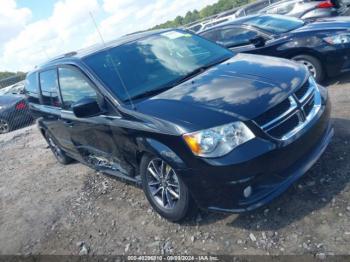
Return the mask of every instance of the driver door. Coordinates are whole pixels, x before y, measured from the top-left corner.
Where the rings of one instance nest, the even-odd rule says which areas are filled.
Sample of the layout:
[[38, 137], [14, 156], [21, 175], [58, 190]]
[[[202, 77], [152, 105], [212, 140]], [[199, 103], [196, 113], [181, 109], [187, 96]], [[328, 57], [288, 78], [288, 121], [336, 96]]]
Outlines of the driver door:
[[[118, 144], [115, 140], [111, 130], [110, 119], [117, 118], [110, 109], [102, 109], [102, 107], [110, 108], [104, 104], [105, 102], [101, 94], [97, 90], [94, 85], [85, 75], [81, 70], [73, 66], [64, 66], [58, 68], [59, 81], [62, 103], [61, 121], [69, 130], [71, 142], [79, 153], [82, 160], [97, 169], [113, 169], [113, 171], [122, 171], [118, 152], [119, 152]], [[85, 98], [91, 98], [96, 99], [100, 106], [103, 113], [101, 115], [84, 118], [79, 118], [75, 116], [72, 109], [75, 103]]]

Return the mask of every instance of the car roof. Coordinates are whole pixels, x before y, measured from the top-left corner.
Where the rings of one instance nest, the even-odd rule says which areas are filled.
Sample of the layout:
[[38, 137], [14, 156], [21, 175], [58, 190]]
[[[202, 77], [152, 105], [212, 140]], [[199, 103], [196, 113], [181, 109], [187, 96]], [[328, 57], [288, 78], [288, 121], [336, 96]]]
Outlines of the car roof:
[[201, 31], [199, 34], [201, 34], [207, 31], [209, 31], [213, 29], [228, 25], [241, 24], [245, 24], [246, 21], [251, 19], [252, 18], [257, 17], [270, 16], [272, 15], [250, 15], [252, 16], [247, 16], [235, 19], [220, 23], [211, 27], [206, 30]]
[[237, 19], [231, 20], [221, 23], [220, 23], [209, 28], [198, 33], [201, 34], [214, 29], [217, 28], [228, 25], [243, 25], [247, 24], [245, 22], [252, 19], [252, 18], [261, 17], [285, 17], [281, 15], [269, 14], [254, 14], [256, 15], [252, 15], [243, 17]]
[[49, 60], [39, 65], [31, 72], [29, 74], [49, 66], [57, 64], [61, 62], [73, 61], [79, 60], [85, 57], [104, 50], [122, 45], [127, 43], [136, 41], [143, 38], [169, 31], [174, 30], [180, 30], [178, 29], [158, 29], [160, 30], [155, 30], [140, 32], [133, 33], [122, 36], [114, 40], [108, 42], [96, 44], [86, 48], [79, 50], [60, 55]]
[[299, 0], [281, 0], [283, 1], [279, 1], [267, 6], [260, 10], [261, 11], [262, 11], [274, 8], [277, 6], [283, 5], [285, 4], [296, 3], [301, 1]]

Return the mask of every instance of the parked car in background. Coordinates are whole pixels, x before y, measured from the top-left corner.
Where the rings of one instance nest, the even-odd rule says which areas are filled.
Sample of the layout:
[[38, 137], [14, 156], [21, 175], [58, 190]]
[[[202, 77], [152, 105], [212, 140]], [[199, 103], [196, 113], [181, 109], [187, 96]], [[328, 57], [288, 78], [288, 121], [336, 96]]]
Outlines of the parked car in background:
[[282, 0], [259, 0], [252, 3], [226, 11], [210, 17], [204, 20], [192, 23], [183, 28], [192, 32], [197, 33], [208, 29], [215, 25], [241, 17], [255, 14], [265, 7]]
[[268, 6], [260, 11], [258, 12], [261, 14], [275, 14], [286, 15], [296, 17], [303, 19], [311, 19], [325, 17], [330, 17], [335, 16], [342, 15], [346, 13], [348, 9], [347, 5], [343, 1], [345, 0], [312, 0], [314, 1], [306, 0], [289, 0], [287, 1], [282, 1]]
[[216, 42], [236, 52], [243, 52], [273, 56], [291, 59], [303, 64], [306, 66], [317, 81], [321, 81], [327, 76], [334, 76], [340, 73], [350, 70], [350, 17], [325, 18], [314, 21], [305, 22], [299, 19], [285, 16], [273, 15], [256, 15], [235, 20], [231, 22], [221, 24], [200, 33], [201, 36]]
[[200, 32], [208, 29], [218, 24], [230, 21], [236, 18], [233, 16], [225, 16], [227, 17], [218, 18], [208, 22], [202, 23], [202, 27], [196, 32]]
[[200, 22], [193, 24], [187, 27], [185, 27], [183, 28], [191, 32], [195, 33], [201, 31], [201, 30], [205, 24], [206, 23]]
[[0, 134], [3, 134], [9, 132], [15, 128], [31, 124], [33, 121], [33, 119], [29, 112], [29, 109], [23, 95], [1, 95], [0, 98]]
[[330, 106], [326, 89], [316, 83], [304, 66], [288, 60], [248, 54], [237, 54], [199, 36], [180, 30], [162, 30], [133, 34], [95, 48], [71, 53], [43, 64], [27, 75], [26, 92], [32, 113], [38, 116], [38, 126], [58, 161], [65, 165], [74, 158], [102, 172], [141, 184], [147, 198], [154, 209], [162, 216], [172, 221], [180, 221], [195, 210], [195, 206], [214, 211], [227, 212], [244, 212], [260, 207], [279, 195], [304, 174], [317, 160], [325, 150], [333, 134], [333, 129], [330, 123]]
[[259, 0], [243, 6], [236, 11], [234, 15], [235, 15], [236, 18], [252, 15], [256, 14], [263, 9], [275, 3], [281, 1], [279, 0]]
[[1, 95], [14, 94], [23, 94], [24, 92], [24, 80], [13, 85], [5, 87], [1, 89], [0, 90], [0, 97]]

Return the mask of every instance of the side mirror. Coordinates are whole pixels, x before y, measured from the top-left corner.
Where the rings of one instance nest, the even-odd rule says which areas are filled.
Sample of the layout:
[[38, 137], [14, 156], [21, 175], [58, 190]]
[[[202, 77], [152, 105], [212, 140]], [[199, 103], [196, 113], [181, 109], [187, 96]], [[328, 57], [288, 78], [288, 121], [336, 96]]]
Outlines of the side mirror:
[[266, 41], [264, 37], [260, 36], [258, 36], [252, 39], [250, 39], [250, 43], [254, 45], [256, 47], [261, 47], [265, 46]]
[[86, 118], [96, 116], [101, 114], [102, 112], [95, 98], [84, 98], [77, 102], [72, 105], [73, 112], [76, 117], [81, 118]]

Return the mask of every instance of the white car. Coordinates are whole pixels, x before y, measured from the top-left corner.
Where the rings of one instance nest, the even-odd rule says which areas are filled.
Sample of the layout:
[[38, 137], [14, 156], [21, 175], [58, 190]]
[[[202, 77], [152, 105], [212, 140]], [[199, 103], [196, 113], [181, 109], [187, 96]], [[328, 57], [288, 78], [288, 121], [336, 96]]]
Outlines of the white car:
[[5, 87], [1, 89], [0, 90], [0, 95], [13, 94], [23, 94], [24, 90], [24, 81], [21, 81], [17, 83], [16, 84]]

